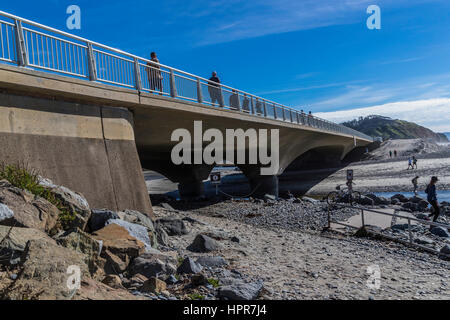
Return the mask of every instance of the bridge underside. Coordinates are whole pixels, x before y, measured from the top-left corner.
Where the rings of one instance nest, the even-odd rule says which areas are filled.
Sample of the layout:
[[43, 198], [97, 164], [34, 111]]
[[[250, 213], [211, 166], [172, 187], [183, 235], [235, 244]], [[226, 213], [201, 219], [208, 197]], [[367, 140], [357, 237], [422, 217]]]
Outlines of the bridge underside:
[[292, 123], [279, 121], [221, 108], [213, 108], [192, 102], [173, 99], [122, 88], [0, 64], [0, 160], [8, 163], [21, 162], [38, 169], [41, 174], [86, 196], [92, 206], [98, 208], [103, 207], [117, 210], [134, 209], [153, 215], [141, 167], [154, 170], [166, 176], [171, 180], [179, 183], [180, 194], [187, 197], [200, 196], [203, 190], [203, 183], [215, 165], [206, 163], [178, 165], [173, 164], [171, 157], [172, 148], [179, 142], [170, 140], [172, 132], [177, 129], [187, 129], [193, 137], [194, 121], [202, 121], [203, 132], [211, 128], [217, 129], [225, 136], [226, 129], [279, 129], [279, 169], [269, 175], [261, 175], [262, 164], [258, 161], [253, 164], [241, 164], [236, 161], [237, 155], [243, 149], [247, 156], [250, 151], [247, 145], [241, 148], [234, 144], [233, 161], [246, 175], [255, 196], [278, 193], [278, 178], [292, 162], [298, 166], [316, 162], [322, 163], [340, 161], [352, 148], [368, 145], [369, 141], [344, 134], [338, 134]]
[[[340, 162], [348, 152], [357, 145], [365, 145], [363, 141], [353, 139], [353, 137], [332, 134], [310, 129], [300, 129], [295, 126], [278, 125], [275, 121], [270, 122], [235, 117], [225, 117], [211, 113], [191, 110], [184, 108], [178, 103], [171, 108], [166, 106], [159, 106], [157, 100], [149, 98], [150, 103], [142, 107], [132, 109], [135, 121], [136, 144], [143, 168], [161, 173], [172, 181], [179, 183], [180, 196], [197, 197], [203, 193], [203, 181], [207, 179], [211, 171], [216, 164], [189, 164], [174, 165], [171, 156], [172, 150], [179, 140], [171, 141], [171, 136], [174, 131], [181, 128], [189, 131], [192, 141], [195, 136], [194, 121], [202, 121], [202, 133], [212, 128], [218, 129], [224, 138], [222, 149], [224, 160], [226, 151], [225, 138], [227, 129], [241, 129], [245, 131], [252, 128], [269, 130], [274, 129], [279, 129], [279, 169], [271, 175], [261, 175], [261, 168], [265, 167], [260, 162], [253, 164], [248, 164], [249, 146], [247, 142], [244, 152], [247, 164], [242, 164], [237, 161], [238, 153], [242, 151], [234, 140], [234, 156], [230, 162], [238, 166], [248, 179], [253, 197], [261, 197], [267, 194], [278, 195], [278, 176], [284, 172], [291, 164], [299, 166], [324, 166], [333, 165]], [[211, 141], [201, 143], [202, 149], [206, 147]], [[192, 143], [191, 150], [196, 149]], [[272, 150], [268, 152], [269, 156]]]

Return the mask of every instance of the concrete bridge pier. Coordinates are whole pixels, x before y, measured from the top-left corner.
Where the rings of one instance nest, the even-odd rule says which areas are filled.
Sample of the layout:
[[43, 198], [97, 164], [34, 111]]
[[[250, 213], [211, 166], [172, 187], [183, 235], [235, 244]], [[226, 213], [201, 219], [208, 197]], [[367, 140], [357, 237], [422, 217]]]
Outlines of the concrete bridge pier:
[[247, 178], [250, 185], [251, 193], [252, 191], [251, 197], [256, 198], [263, 198], [266, 194], [273, 195], [277, 197], [279, 196], [279, 188], [278, 175], [261, 175], [260, 168], [261, 170], [261, 166], [257, 165], [243, 165], [238, 166]]
[[189, 199], [201, 197], [204, 193], [204, 186], [203, 181], [207, 179], [214, 166], [205, 164], [193, 165], [182, 164], [180, 165], [175, 165], [172, 161], [170, 152], [149, 152], [147, 153], [141, 153], [141, 161], [143, 168], [155, 171], [163, 175], [172, 181], [178, 183], [178, 188], [181, 198], [185, 199]]

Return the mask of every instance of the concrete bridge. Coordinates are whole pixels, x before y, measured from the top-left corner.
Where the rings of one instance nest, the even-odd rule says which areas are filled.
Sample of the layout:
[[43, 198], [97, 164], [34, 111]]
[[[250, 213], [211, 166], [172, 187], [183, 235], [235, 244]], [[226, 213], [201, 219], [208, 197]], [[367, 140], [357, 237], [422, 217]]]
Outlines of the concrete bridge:
[[[171, 141], [171, 134], [175, 129], [184, 128], [193, 133], [193, 121], [202, 121], [204, 129], [214, 128], [224, 133], [226, 129], [279, 129], [279, 170], [270, 176], [260, 176], [261, 163], [238, 165], [247, 177], [256, 195], [278, 194], [278, 175], [303, 155], [314, 152], [322, 162], [342, 159], [350, 150], [372, 143], [371, 137], [325, 120], [307, 116], [296, 110], [240, 90], [210, 82], [206, 79], [166, 66], [2, 12], [0, 12], [1, 41], [0, 62], [0, 161], [26, 163], [54, 181], [83, 193], [94, 207], [104, 207], [117, 210], [134, 209], [152, 214], [152, 210], [141, 168], [156, 170], [178, 184], [182, 196], [195, 196], [202, 193], [203, 182], [207, 177], [215, 164], [175, 165], [171, 160], [171, 151], [176, 142]], [[217, 105], [210, 100], [213, 95], [219, 98]], [[252, 146], [248, 143], [244, 147], [247, 154]], [[240, 151], [235, 143], [235, 152]]]

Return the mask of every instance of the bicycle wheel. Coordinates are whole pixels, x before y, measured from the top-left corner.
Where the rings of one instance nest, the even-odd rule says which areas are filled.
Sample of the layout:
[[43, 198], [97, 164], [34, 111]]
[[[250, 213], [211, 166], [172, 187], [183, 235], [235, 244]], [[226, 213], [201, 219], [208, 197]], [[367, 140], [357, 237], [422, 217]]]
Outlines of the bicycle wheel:
[[355, 205], [353, 204], [358, 204], [360, 202], [361, 196], [360, 192], [356, 191], [353, 191], [350, 197], [349, 201], [351, 206]]
[[327, 202], [329, 205], [333, 205], [337, 203], [339, 198], [339, 194], [337, 192], [333, 191], [334, 192], [330, 192], [327, 196]]

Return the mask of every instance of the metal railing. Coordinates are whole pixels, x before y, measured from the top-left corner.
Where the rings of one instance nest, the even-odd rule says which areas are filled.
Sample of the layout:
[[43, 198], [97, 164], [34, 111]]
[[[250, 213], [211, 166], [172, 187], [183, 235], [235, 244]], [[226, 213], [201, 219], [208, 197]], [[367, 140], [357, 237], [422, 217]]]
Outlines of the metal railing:
[[[370, 232], [380, 236], [412, 246], [417, 247], [432, 253], [442, 255], [450, 258], [450, 255], [440, 252], [428, 246], [423, 245], [416, 242], [414, 237], [412, 221], [421, 224], [429, 226], [440, 227], [447, 229], [450, 229], [450, 225], [448, 225], [432, 221], [424, 220], [409, 216], [403, 216], [397, 213], [401, 210], [394, 209], [394, 214], [390, 213], [361, 207], [341, 204], [334, 204], [328, 206], [328, 229], [330, 229], [332, 223], [346, 227], [356, 229], [363, 227], [369, 226], [365, 221], [365, 212], [368, 213], [378, 214], [392, 217], [391, 228], [395, 219], [402, 219], [407, 221], [408, 227], [407, 229], [408, 233], [408, 238], [406, 241], [397, 237], [394, 237], [384, 233], [372, 230]], [[331, 210], [338, 208], [349, 208], [359, 210], [361, 210], [361, 227], [358, 227], [338, 221], [332, 218]]]
[[0, 11], [0, 39], [1, 45], [0, 62], [43, 70], [50, 72], [137, 90], [141, 92], [146, 92], [199, 103], [211, 106], [234, 110], [251, 115], [312, 127], [335, 133], [349, 135], [367, 140], [373, 141], [372, 137], [347, 127], [310, 115], [280, 104], [222, 84], [216, 83], [204, 78], [140, 57], [25, 19]]

